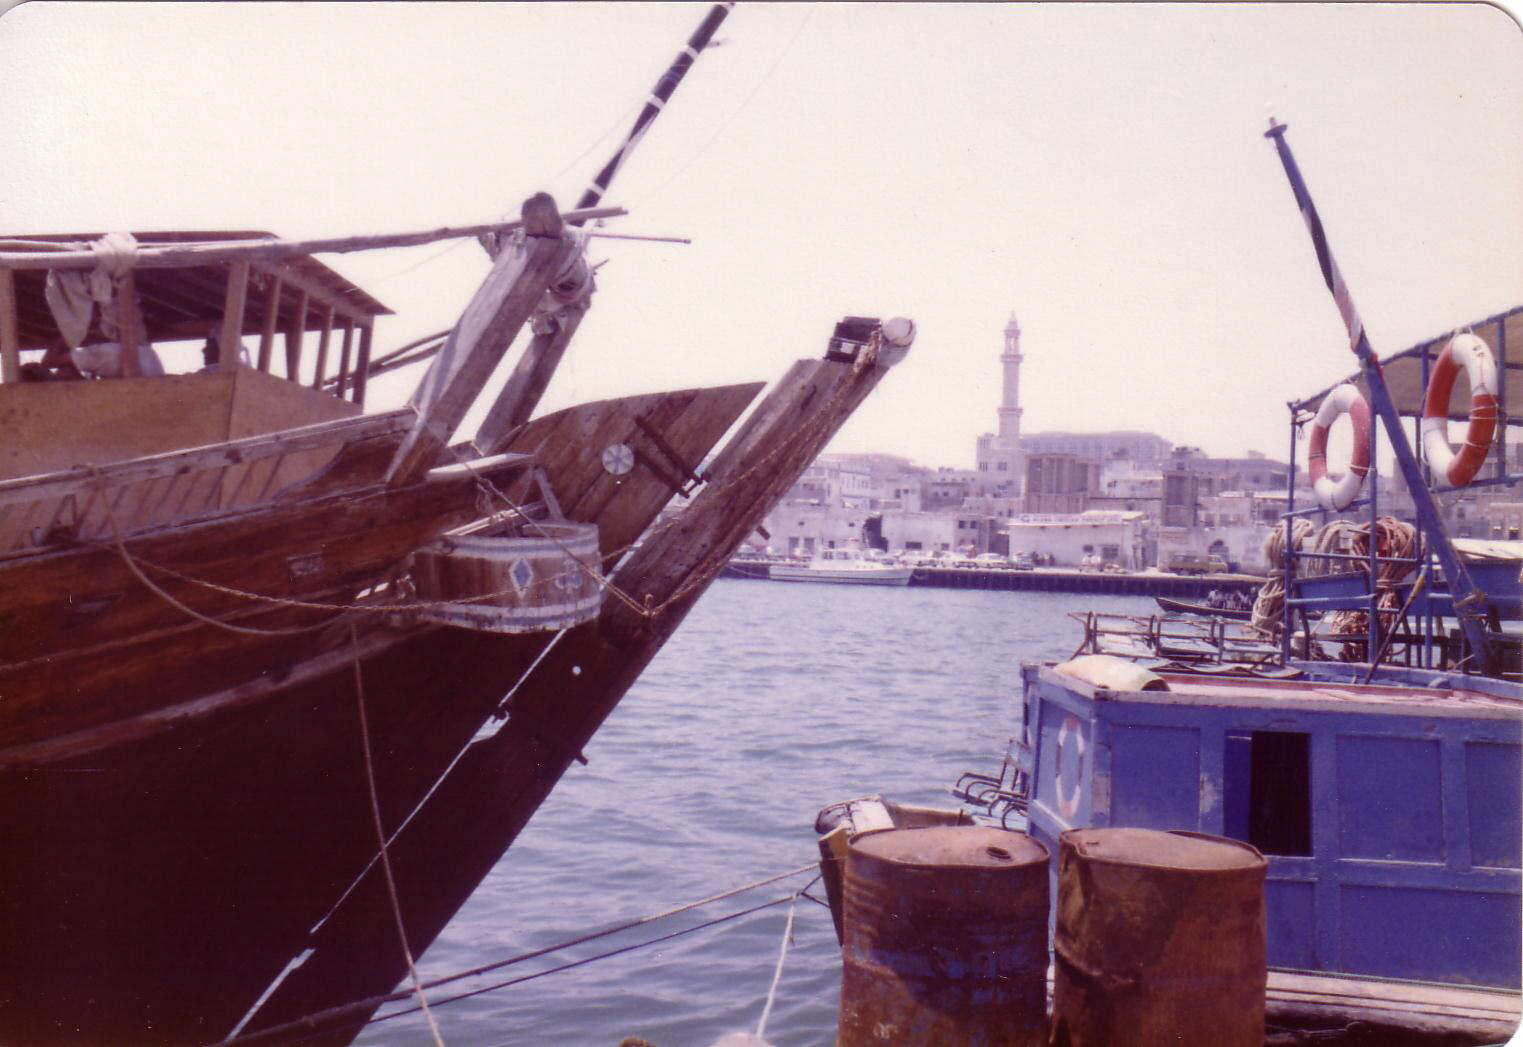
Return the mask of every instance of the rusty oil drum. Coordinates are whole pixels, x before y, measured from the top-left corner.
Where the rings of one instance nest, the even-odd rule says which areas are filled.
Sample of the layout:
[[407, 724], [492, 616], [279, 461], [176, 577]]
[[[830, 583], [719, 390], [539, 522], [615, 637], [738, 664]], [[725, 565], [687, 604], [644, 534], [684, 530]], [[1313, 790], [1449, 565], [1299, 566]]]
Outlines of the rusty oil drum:
[[1046, 1042], [1046, 937], [1049, 902], [1048, 851], [1026, 835], [989, 827], [967, 825], [896, 829], [861, 835], [851, 841], [845, 872], [843, 963], [838, 1045], [986, 1045], [1004, 1047], [1033, 1047]]
[[1053, 1047], [1093, 1047], [1125, 1043], [1137, 1047], [1257, 1047], [1264, 1042], [1264, 999], [1266, 980], [1264, 881], [1268, 861], [1249, 844], [1201, 834], [1128, 828], [1101, 828], [1064, 831], [1059, 840], [1058, 897], [1054, 943]]

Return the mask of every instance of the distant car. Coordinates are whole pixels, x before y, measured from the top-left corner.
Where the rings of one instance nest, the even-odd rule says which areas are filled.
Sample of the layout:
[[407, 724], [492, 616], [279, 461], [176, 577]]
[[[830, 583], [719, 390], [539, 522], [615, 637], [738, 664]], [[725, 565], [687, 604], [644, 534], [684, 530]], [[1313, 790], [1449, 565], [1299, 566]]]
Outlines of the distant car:
[[1011, 567], [1011, 563], [1008, 558], [998, 553], [986, 552], [973, 557], [973, 566], [985, 569], [1007, 569]]
[[1035, 570], [1035, 566], [1031, 557], [1023, 553], [1017, 553], [1011, 560], [1010, 565], [1012, 569], [1019, 571], [1031, 571]]
[[966, 554], [948, 554], [946, 566], [963, 569], [972, 569], [978, 566], [974, 559], [965, 555]]

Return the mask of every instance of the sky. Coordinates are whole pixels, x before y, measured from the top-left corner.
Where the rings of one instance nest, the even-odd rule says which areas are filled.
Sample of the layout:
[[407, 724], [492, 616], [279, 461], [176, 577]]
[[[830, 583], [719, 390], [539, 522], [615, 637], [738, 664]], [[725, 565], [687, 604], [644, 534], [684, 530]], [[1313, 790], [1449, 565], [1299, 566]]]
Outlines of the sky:
[[[1022, 431], [1140, 429], [1220, 455], [1288, 454], [1287, 403], [1329, 386], [1356, 366], [1265, 127], [1272, 112], [1287, 133], [1377, 353], [1390, 353], [1523, 302], [1523, 31], [1505, 10], [1484, 4], [741, 4], [734, 10], [605, 198], [630, 210], [609, 231], [692, 238], [691, 245], [593, 241], [600, 290], [543, 406], [670, 388], [778, 378], [794, 358], [817, 355], [841, 315], [911, 316], [920, 330], [915, 348], [841, 431], [830, 450], [892, 452], [925, 464], [971, 468], [978, 434], [996, 429], [1003, 327], [1013, 311], [1022, 327]], [[6, 143], [0, 233], [259, 227], [292, 238], [413, 230], [514, 216], [522, 198], [544, 188], [567, 208], [622, 139], [642, 101], [707, 9], [694, 4], [32, 3], [0, 15], [0, 142]], [[377, 326], [376, 352], [451, 325], [488, 267], [474, 241], [323, 259], [398, 312]], [[421, 375], [409, 370], [372, 386], [372, 407], [399, 406]]]

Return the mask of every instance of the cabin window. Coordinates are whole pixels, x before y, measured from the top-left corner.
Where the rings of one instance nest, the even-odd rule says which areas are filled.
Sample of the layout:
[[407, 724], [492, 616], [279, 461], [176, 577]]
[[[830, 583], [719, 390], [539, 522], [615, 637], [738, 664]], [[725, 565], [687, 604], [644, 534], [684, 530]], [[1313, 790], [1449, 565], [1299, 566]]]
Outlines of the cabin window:
[[1311, 808], [1309, 735], [1295, 732], [1258, 731], [1227, 735], [1225, 751], [1224, 813], [1225, 835], [1250, 843], [1266, 855], [1307, 856], [1311, 854]]

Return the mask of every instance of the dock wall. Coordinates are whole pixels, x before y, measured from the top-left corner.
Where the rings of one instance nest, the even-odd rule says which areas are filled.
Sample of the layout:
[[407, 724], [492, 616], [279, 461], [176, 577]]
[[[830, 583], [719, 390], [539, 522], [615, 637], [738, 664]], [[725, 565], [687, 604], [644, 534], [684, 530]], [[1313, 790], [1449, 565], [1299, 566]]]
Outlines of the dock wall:
[[[916, 568], [909, 584], [913, 587], [929, 587], [1021, 591], [1093, 593], [1100, 594], [1173, 597], [1187, 599], [1204, 598], [1214, 589], [1230, 590], [1239, 589], [1253, 596], [1264, 579], [1239, 574], [1194, 576], [1179, 575], [1044, 569], [1021, 571], [999, 569], [922, 567]], [[722, 577], [770, 580], [769, 562], [731, 563], [724, 571]]]

